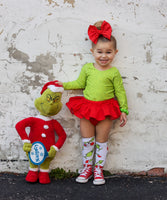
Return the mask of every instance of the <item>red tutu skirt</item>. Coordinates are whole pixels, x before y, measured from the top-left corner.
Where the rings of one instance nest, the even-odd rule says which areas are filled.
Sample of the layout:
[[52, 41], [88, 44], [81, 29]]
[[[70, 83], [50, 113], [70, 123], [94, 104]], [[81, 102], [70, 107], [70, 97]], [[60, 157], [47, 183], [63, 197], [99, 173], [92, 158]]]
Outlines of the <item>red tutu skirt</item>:
[[118, 102], [113, 98], [108, 100], [100, 101], [92, 101], [88, 100], [81, 96], [75, 96], [77, 97], [72, 97], [68, 100], [70, 101], [66, 103], [67, 106], [71, 112], [73, 114], [79, 118], [85, 118], [90, 121], [93, 125], [97, 125], [98, 123], [99, 122], [103, 120], [107, 117], [110, 117], [111, 120], [114, 120], [120, 117], [121, 114]]

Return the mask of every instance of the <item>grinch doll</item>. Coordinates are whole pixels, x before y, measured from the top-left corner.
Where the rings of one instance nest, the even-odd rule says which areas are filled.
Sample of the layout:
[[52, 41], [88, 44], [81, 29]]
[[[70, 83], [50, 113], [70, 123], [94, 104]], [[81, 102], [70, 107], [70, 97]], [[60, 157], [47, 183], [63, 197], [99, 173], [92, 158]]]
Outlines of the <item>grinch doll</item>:
[[[41, 92], [41, 96], [35, 100], [35, 108], [41, 113], [35, 117], [30, 117], [22, 120], [16, 124], [16, 129], [21, 138], [23, 142], [23, 149], [26, 153], [28, 157], [29, 161], [29, 169], [28, 173], [26, 177], [26, 181], [31, 182], [37, 182], [38, 180], [42, 184], [46, 184], [50, 183], [49, 170], [50, 163], [55, 156], [57, 151], [61, 148], [64, 143], [66, 139], [66, 134], [64, 130], [58, 121], [51, 117], [55, 115], [61, 110], [62, 106], [61, 99], [64, 88], [56, 84], [57, 81], [53, 81], [46, 83], [43, 87]], [[32, 154], [36, 155], [36, 160], [39, 160], [39, 156], [44, 155], [39, 151], [43, 148], [36, 145], [40, 145], [39, 144], [43, 146], [46, 153], [44, 160], [39, 163], [34, 163], [32, 159], [31, 160], [31, 155], [32, 147], [34, 148], [34, 152]], [[55, 132], [58, 136], [58, 139], [56, 143], [55, 139]], [[30, 128], [29, 135], [26, 131], [26, 127]], [[35, 144], [35, 146], [32, 145]]]

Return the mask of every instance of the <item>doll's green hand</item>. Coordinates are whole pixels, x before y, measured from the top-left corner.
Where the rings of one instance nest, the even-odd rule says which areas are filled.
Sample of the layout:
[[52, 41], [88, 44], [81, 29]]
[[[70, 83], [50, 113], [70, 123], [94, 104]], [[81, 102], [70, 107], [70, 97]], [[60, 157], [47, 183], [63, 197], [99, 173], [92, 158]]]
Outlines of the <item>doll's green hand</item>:
[[52, 145], [48, 153], [48, 155], [50, 158], [54, 158], [56, 154], [56, 151], [54, 147]]
[[23, 148], [24, 151], [26, 152], [30, 152], [31, 150], [32, 144], [30, 143], [24, 143]]

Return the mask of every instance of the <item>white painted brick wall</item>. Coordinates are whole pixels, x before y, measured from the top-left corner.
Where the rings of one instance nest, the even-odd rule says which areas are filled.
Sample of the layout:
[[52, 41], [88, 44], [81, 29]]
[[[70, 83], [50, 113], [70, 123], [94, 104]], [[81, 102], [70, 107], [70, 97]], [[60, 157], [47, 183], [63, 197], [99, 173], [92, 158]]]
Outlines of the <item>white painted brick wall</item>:
[[[135, 172], [146, 170], [155, 167], [162, 167], [166, 168], [167, 160], [167, 71], [167, 1], [161, 0], [80, 0], [28, 0], [2, 0], [0, 3], [0, 101], [1, 105], [0, 116], [0, 122], [1, 126], [0, 135], [0, 171], [23, 172], [28, 171], [28, 164], [26, 156], [22, 149], [22, 143], [14, 127], [17, 122], [26, 117], [34, 116], [38, 113], [34, 107], [34, 102], [35, 98], [39, 97], [41, 88], [47, 81], [58, 79], [62, 81], [67, 81], [76, 79], [83, 64], [94, 61], [89, 51], [91, 45], [87, 35], [87, 31], [88, 25], [100, 20], [105, 20], [111, 23], [113, 30], [113, 35], [117, 38], [119, 51], [114, 64], [121, 72], [127, 93], [130, 113], [126, 127], [120, 129], [118, 120], [115, 122], [109, 138], [109, 151], [105, 168], [115, 173], [124, 171]], [[81, 167], [81, 157], [79, 127], [79, 120], [70, 114], [65, 105], [69, 97], [80, 94], [80, 91], [66, 91], [63, 96], [63, 101], [64, 105], [62, 111], [55, 117], [63, 126], [67, 133], [67, 139], [63, 147], [52, 163], [51, 168], [62, 167], [65, 169], [73, 171]]]

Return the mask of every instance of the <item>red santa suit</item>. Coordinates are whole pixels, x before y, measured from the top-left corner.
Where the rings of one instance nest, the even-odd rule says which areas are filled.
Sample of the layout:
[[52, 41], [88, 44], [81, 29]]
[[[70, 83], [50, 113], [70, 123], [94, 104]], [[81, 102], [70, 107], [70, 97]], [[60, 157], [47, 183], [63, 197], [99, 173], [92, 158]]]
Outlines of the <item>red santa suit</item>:
[[[30, 117], [22, 120], [16, 124], [16, 129], [21, 138], [23, 142], [33, 143], [37, 141], [42, 142], [44, 145], [47, 151], [49, 151], [51, 146], [53, 146], [57, 152], [60, 149], [64, 143], [66, 139], [66, 134], [64, 130], [60, 124], [57, 120], [50, 118], [52, 117], [47, 117], [39, 115], [40, 116], [34, 117]], [[27, 134], [26, 129], [26, 127], [30, 127], [30, 131], [29, 134]], [[55, 131], [58, 136], [58, 138], [57, 143], [55, 140]]]

